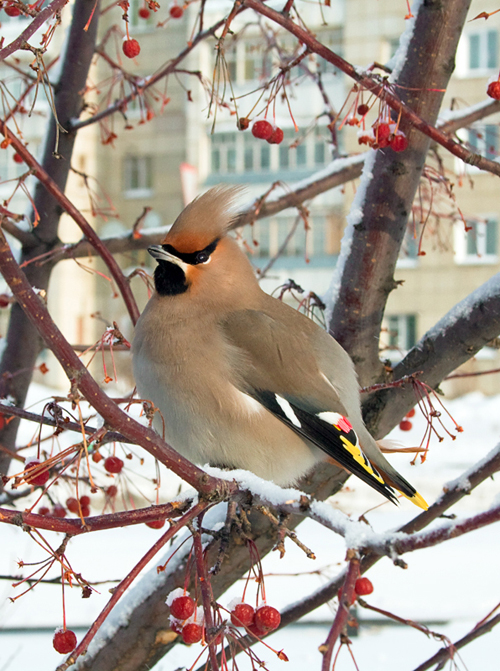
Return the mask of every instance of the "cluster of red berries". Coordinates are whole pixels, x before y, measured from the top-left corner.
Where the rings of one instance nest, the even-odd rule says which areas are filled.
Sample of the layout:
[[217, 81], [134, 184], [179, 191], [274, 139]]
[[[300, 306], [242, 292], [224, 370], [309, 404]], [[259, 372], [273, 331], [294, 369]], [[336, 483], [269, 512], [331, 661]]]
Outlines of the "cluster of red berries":
[[[270, 122], [264, 119], [255, 121], [252, 127], [252, 133], [254, 137], [265, 140], [270, 144], [279, 144], [283, 141], [284, 135], [283, 130], [277, 126], [273, 126]], [[248, 119], [239, 119], [239, 128], [244, 131], [249, 125]]]
[[487, 95], [496, 100], [500, 100], [500, 79], [499, 79], [492, 82], [490, 82], [487, 88]]
[[51, 511], [47, 506], [41, 506], [37, 511], [38, 514], [46, 516], [51, 516], [60, 518], [64, 518], [67, 514], [67, 510], [75, 514], [79, 515], [81, 506], [82, 517], [88, 517], [90, 514], [90, 505], [91, 501], [89, 496], [83, 494], [78, 501], [75, 497], [69, 497], [66, 501], [66, 508], [61, 504], [55, 504]]
[[[202, 640], [204, 631], [202, 615], [198, 611], [194, 599], [181, 589], [175, 589], [169, 596], [166, 603], [170, 608], [172, 630], [181, 635], [183, 640], [186, 644], [193, 644]], [[278, 628], [281, 620], [279, 611], [271, 606], [264, 605], [254, 609], [250, 604], [239, 602], [232, 607], [230, 612], [232, 624], [237, 627], [243, 627], [255, 636], [260, 637]]]
[[56, 651], [61, 654], [66, 654], [71, 652], [75, 649], [77, 642], [77, 638], [75, 634], [72, 630], [66, 629], [61, 628], [56, 631], [53, 638], [53, 646]]
[[168, 597], [166, 602], [170, 609], [172, 630], [181, 635], [184, 642], [189, 645], [196, 643], [202, 640], [203, 636], [203, 617], [198, 611], [195, 601], [190, 597], [188, 593], [181, 589], [175, 589]]
[[405, 431], [409, 431], [412, 429], [413, 425], [411, 421], [410, 420], [415, 414], [415, 410], [413, 407], [405, 416], [399, 425], [400, 430]]
[[90, 503], [91, 501], [89, 496], [85, 495], [79, 498], [79, 500], [73, 497], [68, 498], [66, 501], [66, 506], [69, 511], [75, 514], [80, 515], [80, 507], [81, 509], [81, 513], [83, 517], [88, 517], [90, 514]]
[[[183, 7], [179, 5], [174, 2], [169, 9], [169, 13], [170, 17], [174, 19], [179, 19], [183, 17], [184, 11]], [[145, 4], [143, 7], [139, 8], [138, 13], [139, 18], [146, 20], [150, 18], [151, 12], [149, 8]]]
[[408, 146], [408, 140], [406, 136], [403, 132], [396, 128], [396, 124], [390, 124], [385, 122], [381, 122], [375, 124], [370, 131], [360, 131], [358, 134], [358, 143], [370, 145], [375, 148], [385, 148], [390, 147], [393, 151], [398, 152], [406, 150]]
[[231, 623], [237, 627], [245, 627], [249, 632], [257, 637], [260, 637], [278, 628], [281, 621], [281, 617], [279, 612], [276, 608], [266, 605], [261, 606], [255, 610], [249, 603], [239, 602], [231, 610]]

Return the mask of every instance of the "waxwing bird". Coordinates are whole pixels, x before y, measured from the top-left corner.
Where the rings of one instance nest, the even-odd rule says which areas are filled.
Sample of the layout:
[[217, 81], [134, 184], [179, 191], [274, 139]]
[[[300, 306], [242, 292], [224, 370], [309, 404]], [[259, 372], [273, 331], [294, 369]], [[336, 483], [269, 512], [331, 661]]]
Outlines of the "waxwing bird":
[[155, 291], [137, 324], [133, 345], [133, 366], [139, 396], [151, 400], [157, 409], [155, 427], [176, 450], [195, 463], [245, 469], [281, 485], [291, 485], [327, 455], [393, 502], [397, 490], [423, 509], [428, 505], [410, 484], [389, 464], [366, 428], [361, 415], [358, 384], [352, 361], [343, 348], [327, 333], [307, 317], [261, 290], [249, 260], [228, 232], [233, 216], [231, 209], [241, 189], [219, 185], [196, 199], [182, 211], [162, 243], [147, 250], [158, 263], [154, 273]]

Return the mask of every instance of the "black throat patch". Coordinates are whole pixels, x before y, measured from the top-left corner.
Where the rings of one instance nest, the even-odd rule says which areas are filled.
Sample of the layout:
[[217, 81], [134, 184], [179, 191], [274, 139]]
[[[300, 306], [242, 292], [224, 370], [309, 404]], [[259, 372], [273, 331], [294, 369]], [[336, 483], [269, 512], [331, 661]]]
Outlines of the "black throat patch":
[[188, 285], [184, 271], [176, 264], [161, 260], [158, 264], [154, 272], [154, 280], [157, 293], [161, 296], [172, 296], [181, 294], [187, 291]]

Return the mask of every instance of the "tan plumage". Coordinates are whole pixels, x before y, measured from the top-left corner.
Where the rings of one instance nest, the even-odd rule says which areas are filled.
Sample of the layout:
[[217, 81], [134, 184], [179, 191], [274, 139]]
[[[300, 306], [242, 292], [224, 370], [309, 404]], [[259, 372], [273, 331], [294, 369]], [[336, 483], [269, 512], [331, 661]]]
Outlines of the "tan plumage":
[[[421, 507], [427, 507], [421, 496], [390, 466], [364, 425], [360, 412], [359, 391], [353, 364], [341, 346], [311, 320], [261, 291], [248, 259], [227, 232], [232, 219], [231, 206], [239, 190], [233, 187], [216, 187], [195, 200], [180, 215], [160, 246], [148, 249], [159, 262], [155, 272], [156, 291], [138, 321], [133, 346], [134, 371], [140, 397], [152, 400], [164, 419], [154, 424], [172, 446], [192, 461], [232, 468], [244, 468], [284, 486], [295, 482], [327, 454], [389, 498], [394, 500], [392, 485]], [[348, 418], [353, 430], [339, 416]], [[355, 433], [363, 450], [361, 454]]]

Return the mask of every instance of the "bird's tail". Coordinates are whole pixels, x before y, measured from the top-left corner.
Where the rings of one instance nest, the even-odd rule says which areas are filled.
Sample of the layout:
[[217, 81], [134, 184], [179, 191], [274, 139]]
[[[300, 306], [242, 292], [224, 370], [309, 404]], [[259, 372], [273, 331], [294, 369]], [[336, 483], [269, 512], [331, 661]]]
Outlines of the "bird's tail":
[[418, 493], [416, 489], [390, 464], [381, 452], [377, 443], [371, 438], [377, 449], [375, 453], [373, 449], [365, 451], [374, 471], [382, 478], [386, 485], [395, 489], [417, 506], [425, 511], [429, 507], [422, 495]]

